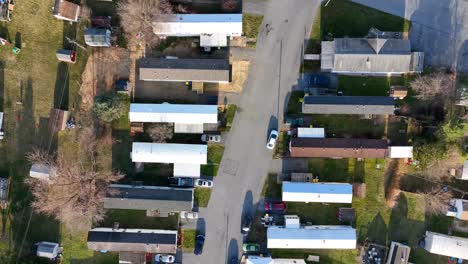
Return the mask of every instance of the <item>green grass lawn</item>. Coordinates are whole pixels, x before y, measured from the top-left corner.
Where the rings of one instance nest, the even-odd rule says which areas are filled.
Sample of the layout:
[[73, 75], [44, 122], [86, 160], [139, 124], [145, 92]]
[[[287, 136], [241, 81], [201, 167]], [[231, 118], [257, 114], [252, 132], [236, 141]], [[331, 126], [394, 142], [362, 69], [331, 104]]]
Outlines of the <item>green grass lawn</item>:
[[262, 197], [270, 199], [281, 199], [282, 191], [282, 185], [277, 183], [277, 174], [275, 173], [269, 173], [265, 181], [261, 194]]
[[302, 110], [302, 104], [304, 96], [304, 91], [292, 91], [288, 102], [287, 111], [287, 115], [289, 116], [293, 116], [301, 114]]
[[279, 158], [283, 157], [287, 155], [289, 151], [289, 146], [290, 136], [287, 135], [287, 132], [280, 132], [278, 136], [278, 139], [276, 144], [275, 151], [273, 157], [275, 158]]
[[408, 32], [410, 28], [410, 22], [402, 18], [386, 13], [361, 5], [352, 2], [347, 0], [332, 0], [326, 7], [322, 4], [321, 13], [321, 20], [320, 29], [323, 40], [329, 33], [333, 37], [337, 38], [346, 37], [362, 37], [366, 36], [370, 28], [374, 27], [382, 31], [389, 31]]
[[256, 38], [258, 35], [260, 26], [262, 22], [263, 18], [263, 16], [259, 15], [244, 13], [242, 17], [243, 23], [242, 22], [243, 31], [244, 35], [248, 38]]
[[206, 165], [201, 165], [201, 174], [208, 176], [217, 176], [220, 162], [221, 162], [224, 152], [224, 146], [219, 144], [211, 144], [209, 145], [208, 146], [208, 161]]
[[348, 76], [340, 75], [338, 78], [338, 89], [343, 92], [344, 95], [355, 96], [389, 96], [390, 86], [393, 85], [403, 85], [407, 84], [405, 78], [406, 77], [391, 77], [355, 76]]
[[314, 127], [324, 127], [327, 134], [331, 137], [365, 137], [370, 138], [379, 139], [385, 136], [385, 124], [382, 119], [382, 121], [375, 121], [371, 119], [362, 119], [357, 115], [322, 115], [313, 114], [309, 115], [312, 119], [312, 123]]
[[183, 234], [183, 240], [182, 247], [184, 252], [191, 252], [195, 248], [196, 236], [196, 232], [198, 231], [191, 229], [184, 229], [182, 230]]
[[[367, 194], [365, 198], [353, 198], [353, 204], [333, 204], [325, 205], [314, 203], [287, 203], [287, 214], [296, 214], [300, 216], [302, 221], [328, 225], [339, 224], [337, 217], [338, 207], [355, 207], [357, 217], [355, 224], [357, 229], [358, 241], [362, 243], [367, 239], [373, 242], [388, 245], [393, 241], [406, 242], [413, 248], [410, 258], [413, 263], [446, 263], [446, 257], [432, 255], [425, 251], [417, 248], [417, 243], [426, 229], [444, 233], [447, 232], [452, 220], [444, 216], [426, 216], [424, 200], [422, 196], [412, 193], [402, 192], [398, 204], [393, 208], [386, 207], [384, 193], [384, 177], [385, 165], [383, 160], [377, 159], [368, 159], [364, 161], [357, 161], [353, 159], [332, 160], [328, 159], [310, 159], [309, 170], [319, 175], [321, 181], [365, 182], [367, 187]], [[304, 258], [308, 255], [319, 255], [322, 263], [355, 263], [355, 258], [358, 253], [357, 250], [278, 250], [271, 250], [272, 257], [289, 257]], [[278, 189], [266, 186], [264, 190], [275, 193]], [[382, 165], [380, 169], [375, 168], [377, 164]], [[260, 230], [259, 235], [264, 231]]]
[[210, 188], [195, 188], [194, 197], [195, 202], [196, 206], [201, 207], [207, 207], [210, 199], [211, 193], [212, 192]]
[[232, 126], [235, 115], [237, 111], [237, 105], [233, 104], [228, 104], [225, 109], [223, 113], [222, 111], [219, 115], [223, 125], [219, 129], [220, 131], [229, 132]]

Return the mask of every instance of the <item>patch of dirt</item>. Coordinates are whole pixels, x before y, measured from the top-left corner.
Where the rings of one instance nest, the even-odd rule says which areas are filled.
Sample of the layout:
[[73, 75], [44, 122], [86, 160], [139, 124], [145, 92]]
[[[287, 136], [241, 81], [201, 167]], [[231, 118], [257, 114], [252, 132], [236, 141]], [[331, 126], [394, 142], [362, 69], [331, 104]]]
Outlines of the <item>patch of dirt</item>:
[[[451, 177], [461, 174], [462, 166], [464, 160], [460, 153], [457, 149], [450, 149], [447, 155], [447, 159], [437, 161], [433, 164], [424, 172], [427, 176], [429, 178], [436, 181], [447, 181]], [[451, 175], [451, 170], [453, 169], [456, 175]]]
[[247, 78], [250, 65], [250, 61], [231, 61], [232, 69], [232, 82], [227, 84], [220, 84], [219, 87], [219, 91], [224, 92], [231, 92], [238, 93], [242, 91], [244, 83]]
[[85, 69], [82, 75], [82, 84], [79, 92], [82, 99], [82, 103], [81, 106], [85, 109], [90, 109], [93, 103], [94, 96], [113, 89], [115, 80], [122, 78], [129, 78], [131, 65], [130, 54], [128, 50], [120, 48], [103, 48], [94, 50], [92, 55], [88, 59]]

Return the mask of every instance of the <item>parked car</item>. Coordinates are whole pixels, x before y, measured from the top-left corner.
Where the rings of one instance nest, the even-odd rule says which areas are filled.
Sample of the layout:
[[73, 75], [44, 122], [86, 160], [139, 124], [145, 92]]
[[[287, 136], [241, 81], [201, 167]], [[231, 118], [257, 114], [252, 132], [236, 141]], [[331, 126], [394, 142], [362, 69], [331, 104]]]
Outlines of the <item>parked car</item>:
[[156, 254], [154, 257], [154, 261], [157, 263], [174, 263], [175, 261], [175, 257], [172, 255], [160, 254]]
[[242, 248], [243, 248], [244, 253], [245, 252], [258, 252], [260, 248], [260, 245], [259, 244], [251, 243], [244, 243]]
[[204, 242], [205, 240], [205, 236], [201, 234], [199, 234], [196, 236], [196, 240], [194, 252], [195, 255], [201, 255], [203, 251]]
[[169, 185], [172, 186], [178, 187], [193, 188], [194, 186], [194, 180], [193, 178], [181, 177], [173, 177], [169, 178]]
[[212, 142], [217, 143], [221, 142], [221, 135], [211, 134], [203, 134], [201, 137], [202, 142], [207, 142], [211, 143]]
[[267, 148], [272, 150], [275, 147], [278, 136], [278, 131], [276, 130], [271, 130], [267, 143]]
[[183, 214], [186, 219], [198, 219], [198, 213], [196, 212], [186, 212]]
[[199, 179], [195, 181], [195, 186], [197, 187], [212, 188], [213, 186], [213, 182], [214, 181], [208, 180]]
[[247, 235], [250, 230], [250, 228], [252, 224], [252, 217], [248, 215], [247, 215], [243, 218], [242, 227], [242, 231], [241, 229], [242, 234]]
[[284, 202], [265, 202], [264, 207], [265, 211], [282, 211], [286, 210], [286, 203]]

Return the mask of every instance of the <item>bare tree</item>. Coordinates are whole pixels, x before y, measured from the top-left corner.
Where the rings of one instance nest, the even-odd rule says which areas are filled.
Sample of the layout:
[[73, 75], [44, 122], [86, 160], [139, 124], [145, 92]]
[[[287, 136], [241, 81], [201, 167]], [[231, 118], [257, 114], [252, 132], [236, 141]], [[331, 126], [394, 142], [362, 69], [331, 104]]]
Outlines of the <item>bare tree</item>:
[[452, 198], [453, 197], [451, 192], [449, 191], [445, 191], [438, 189], [434, 189], [432, 190], [424, 193], [425, 197], [426, 205], [426, 211], [428, 214], [437, 215], [445, 214], [447, 211], [449, 204], [449, 203]]
[[127, 40], [131, 45], [136, 45], [141, 41], [150, 46], [154, 46], [159, 43], [159, 37], [154, 34], [152, 23], [159, 14], [171, 14], [173, 10], [171, 5], [168, 0], [123, 0], [118, 3], [117, 10], [118, 13], [121, 18], [121, 23], [126, 34]]
[[63, 223], [68, 228], [74, 230], [86, 230], [94, 223], [101, 221], [104, 217], [103, 200], [106, 195], [110, 192], [108, 187], [111, 183], [120, 179], [124, 176], [118, 172], [106, 171], [98, 168], [97, 159], [98, 147], [100, 144], [93, 135], [96, 133], [91, 129], [85, 129], [82, 134], [78, 135], [78, 145], [80, 146], [73, 158], [67, 157], [61, 153], [55, 156], [39, 150], [34, 150], [27, 155], [30, 162], [34, 163], [38, 162], [56, 168], [55, 177], [50, 181], [45, 181], [32, 178], [26, 179], [26, 183], [30, 186], [32, 194], [35, 198], [32, 203], [32, 207], [36, 212], [46, 214], [54, 217]]
[[172, 124], [164, 123], [159, 123], [157, 124], [152, 124], [148, 126], [145, 130], [145, 131], [148, 135], [153, 141], [154, 142], [161, 143], [165, 143], [167, 140], [172, 138], [174, 129]]
[[431, 99], [437, 96], [451, 97], [454, 94], [455, 80], [456, 79], [454, 74], [442, 73], [443, 72], [439, 72], [426, 75], [420, 76], [410, 82], [412, 89], [417, 92], [417, 97], [423, 99]]

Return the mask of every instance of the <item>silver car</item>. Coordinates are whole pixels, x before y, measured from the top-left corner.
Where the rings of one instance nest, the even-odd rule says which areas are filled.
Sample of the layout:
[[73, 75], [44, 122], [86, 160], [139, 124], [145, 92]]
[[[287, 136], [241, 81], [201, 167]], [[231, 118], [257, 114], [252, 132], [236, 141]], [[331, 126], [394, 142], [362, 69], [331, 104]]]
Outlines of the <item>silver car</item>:
[[202, 142], [217, 143], [221, 142], [221, 135], [211, 134], [203, 134], [201, 137]]

